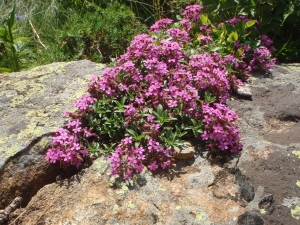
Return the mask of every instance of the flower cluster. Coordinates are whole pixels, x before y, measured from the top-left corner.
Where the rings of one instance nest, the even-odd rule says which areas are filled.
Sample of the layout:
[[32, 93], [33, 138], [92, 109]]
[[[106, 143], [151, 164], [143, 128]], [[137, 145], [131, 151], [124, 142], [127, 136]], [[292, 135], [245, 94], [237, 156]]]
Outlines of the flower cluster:
[[272, 55], [268, 48], [264, 47], [258, 47], [260, 48], [255, 48], [253, 52], [253, 58], [250, 62], [250, 66], [252, 69], [253, 70], [262, 70], [263, 72], [269, 70], [275, 63], [276, 65], [276, 60], [270, 60], [270, 59]]
[[[194, 5], [186, 8], [181, 21], [175, 24], [169, 19], [162, 19], [156, 22], [150, 29], [148, 34], [137, 35], [131, 43], [126, 52], [119, 58], [114, 67], [107, 67], [102, 74], [93, 76], [88, 86], [89, 94], [85, 95], [74, 104], [78, 109], [78, 114], [66, 113], [75, 119], [68, 123], [66, 129], [60, 128], [53, 140], [53, 146], [48, 151], [46, 158], [51, 162], [62, 161], [73, 164], [79, 165], [83, 156], [87, 155], [87, 150], [80, 143], [96, 141], [90, 136], [97, 135], [97, 140], [105, 137], [116, 138], [108, 142], [116, 142], [117, 146], [112, 152], [110, 159], [112, 169], [111, 175], [118, 174], [124, 178], [129, 179], [136, 173], [140, 173], [145, 166], [152, 171], [169, 168], [173, 161], [173, 147], [182, 144], [182, 140], [195, 138], [206, 143], [207, 150], [216, 151], [223, 151], [238, 152], [242, 147], [238, 131], [234, 122], [238, 120], [238, 116], [225, 105], [230, 93], [232, 86], [243, 83], [247, 76], [247, 70], [259, 68], [268, 68], [270, 55], [271, 41], [266, 37], [261, 35], [262, 44], [259, 48], [255, 49], [237, 40], [231, 43], [235, 50], [239, 52], [239, 59], [236, 53], [225, 54], [215, 51], [203, 53], [210, 47], [215, 47], [216, 41], [215, 37], [210, 36], [217, 28], [206, 18], [201, 15], [202, 6]], [[246, 18], [238, 18], [226, 22], [234, 26], [241, 20], [246, 23], [250, 20]], [[80, 121], [84, 121], [89, 130], [82, 128]], [[248, 55], [253, 52], [253, 57]], [[96, 134], [91, 134], [92, 129]]]
[[219, 101], [224, 103], [229, 97], [230, 86], [229, 81], [226, 75], [228, 72], [226, 67], [225, 62], [222, 58], [217, 52], [212, 54], [198, 54], [191, 57], [190, 63], [191, 69], [193, 73], [193, 79], [195, 83], [196, 90], [208, 91], [219, 99]]
[[237, 127], [232, 123], [238, 119], [236, 113], [229, 109], [223, 104], [216, 103], [211, 106], [208, 104], [203, 104], [202, 106], [204, 118], [205, 130], [201, 136], [202, 140], [206, 140], [208, 142], [207, 147], [212, 150], [221, 149], [222, 151], [226, 151], [230, 150], [232, 152], [236, 152], [240, 150], [242, 146], [240, 142], [240, 138]]
[[164, 19], [166, 18], [159, 20], [153, 24], [150, 28], [150, 31], [159, 32], [160, 30], [168, 28], [173, 22], [173, 20], [169, 19]]
[[111, 175], [120, 174], [123, 178], [128, 179], [132, 178], [132, 174], [139, 173], [143, 172], [145, 161], [149, 170], [154, 171], [160, 167], [164, 169], [170, 167], [172, 158], [172, 151], [161, 146], [160, 143], [151, 138], [147, 142], [145, 148], [141, 146], [135, 148], [132, 144], [132, 137], [127, 137], [122, 140], [121, 143], [115, 150], [110, 158], [111, 166], [112, 166]]
[[[259, 25], [259, 21], [253, 20], [254, 24], [251, 25], [251, 19], [244, 16], [240, 16], [226, 21], [226, 23], [232, 25], [233, 29], [237, 29], [237, 27], [242, 27], [237, 25], [238, 23], [242, 23], [244, 27], [243, 34], [238, 34], [243, 37], [234, 42], [235, 51], [239, 53], [238, 59], [233, 60], [234, 64], [233, 69], [240, 72], [246, 74], [251, 71], [255, 71], [259, 70], [265, 72], [273, 66], [276, 62], [272, 57], [272, 55], [274, 52], [273, 42], [265, 35], [261, 35], [257, 38], [257, 42], [250, 41], [249, 36], [252, 31], [252, 37], [256, 33]], [[257, 48], [257, 43], [261, 43]], [[252, 46], [248, 45], [252, 42]], [[250, 25], [247, 25], [249, 21]]]
[[84, 95], [74, 103], [74, 106], [81, 110], [85, 110], [87, 109], [89, 105], [93, 104], [97, 99], [92, 97], [91, 96], [90, 94], [86, 94]]
[[200, 12], [203, 7], [204, 6], [198, 5], [189, 5], [191, 6], [187, 6], [185, 10], [183, 11], [183, 15], [186, 20], [188, 20], [193, 23], [198, 22], [200, 19], [200, 14], [201, 16]]
[[92, 134], [85, 128], [81, 128], [81, 122], [77, 119], [70, 122], [66, 125], [68, 129], [60, 128], [56, 130], [56, 136], [52, 140], [52, 147], [48, 150], [46, 155], [46, 159], [53, 163], [60, 161], [63, 166], [70, 164], [74, 165], [77, 167], [79, 167], [84, 159], [81, 157], [86, 157], [89, 153], [85, 146], [80, 145], [80, 140], [84, 137], [88, 137]]

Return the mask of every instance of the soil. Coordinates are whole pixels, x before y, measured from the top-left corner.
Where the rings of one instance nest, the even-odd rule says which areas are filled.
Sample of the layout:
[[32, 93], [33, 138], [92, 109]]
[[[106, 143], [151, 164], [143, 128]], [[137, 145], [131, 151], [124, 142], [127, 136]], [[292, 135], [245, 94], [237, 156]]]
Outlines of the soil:
[[[247, 157], [239, 163], [239, 168], [243, 171], [243, 175], [247, 177], [256, 190], [260, 186], [264, 188], [264, 195], [273, 194], [273, 199], [271, 203], [274, 211], [269, 216], [268, 213], [261, 215], [266, 224], [275, 225], [292, 225], [300, 224], [300, 222], [291, 216], [291, 209], [282, 205], [285, 198], [300, 197], [300, 189], [296, 184], [298, 178], [300, 181], [300, 160], [292, 154], [292, 150], [299, 150], [300, 136], [300, 100], [299, 85], [300, 73], [290, 74], [288, 69], [276, 67], [272, 72], [272, 76], [256, 76], [257, 79], [252, 83], [252, 99], [242, 99], [236, 96], [234, 100], [229, 102], [229, 105], [241, 116], [242, 120], [240, 126], [242, 137], [246, 141], [242, 155], [245, 153]], [[251, 136], [256, 137], [251, 140]]]

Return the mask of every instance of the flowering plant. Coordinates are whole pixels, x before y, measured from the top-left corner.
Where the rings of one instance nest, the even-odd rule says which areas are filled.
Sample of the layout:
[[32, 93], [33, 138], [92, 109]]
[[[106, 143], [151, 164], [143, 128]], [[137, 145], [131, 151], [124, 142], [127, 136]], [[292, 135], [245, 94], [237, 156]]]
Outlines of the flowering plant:
[[16, 31], [15, 27], [18, 20], [19, 22], [22, 18], [23, 17], [17, 14], [15, 16], [15, 6], [14, 6], [10, 13], [8, 18], [4, 21], [4, 27], [0, 27], [0, 57], [3, 50], [4, 54], [4, 58], [5, 64], [7, 68], [0, 68], [0, 70], [7, 71], [13, 71], [15, 72], [20, 70], [20, 56], [24, 54], [25, 53], [24, 44], [30, 41], [30, 39], [26, 37], [15, 37], [14, 34]]
[[[231, 91], [232, 81], [243, 83], [234, 70], [241, 68], [241, 61], [247, 65], [242, 71], [247, 71], [251, 63], [255, 66], [259, 66], [255, 60], [245, 61], [237, 57], [236, 51], [225, 54], [214, 51], [204, 52], [214, 40], [213, 29], [217, 29], [201, 12], [201, 6], [195, 5], [186, 8], [183, 14], [183, 18], [178, 24], [169, 19], [161, 19], [151, 26], [148, 34], [137, 35], [128, 48], [126, 53], [119, 58], [115, 66], [106, 68], [102, 75], [93, 76], [88, 86], [89, 94], [85, 95], [75, 103], [79, 110], [77, 114], [67, 113], [74, 121], [67, 124], [68, 131], [59, 129], [53, 140], [54, 146], [48, 150], [47, 159], [54, 162], [59, 160], [78, 165], [87, 152], [85, 146], [93, 146], [98, 143], [106, 149], [113, 143], [117, 143], [116, 147], [111, 149], [110, 159], [112, 168], [111, 175], [118, 174], [124, 178], [129, 179], [135, 173], [140, 173], [146, 165], [152, 172], [160, 168], [165, 169], [171, 166], [173, 161], [173, 147], [182, 145], [184, 140], [196, 139], [205, 143], [208, 150], [216, 152], [224, 151], [235, 152], [240, 151], [242, 147], [237, 128], [234, 122], [238, 120], [238, 116], [225, 105]], [[80, 127], [83, 123], [87, 128]], [[230, 64], [234, 65], [229, 71]]]

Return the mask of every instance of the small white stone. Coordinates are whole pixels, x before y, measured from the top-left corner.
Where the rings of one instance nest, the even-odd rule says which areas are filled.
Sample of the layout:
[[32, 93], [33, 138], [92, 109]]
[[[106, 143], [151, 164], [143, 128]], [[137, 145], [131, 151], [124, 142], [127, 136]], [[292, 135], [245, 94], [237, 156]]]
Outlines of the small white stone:
[[237, 94], [243, 96], [248, 97], [252, 97], [252, 92], [250, 86], [247, 84], [243, 86], [241, 85], [237, 86], [236, 89]]
[[194, 156], [195, 150], [191, 143], [189, 142], [184, 142], [184, 144], [182, 146], [174, 147], [174, 157], [177, 159], [188, 159]]

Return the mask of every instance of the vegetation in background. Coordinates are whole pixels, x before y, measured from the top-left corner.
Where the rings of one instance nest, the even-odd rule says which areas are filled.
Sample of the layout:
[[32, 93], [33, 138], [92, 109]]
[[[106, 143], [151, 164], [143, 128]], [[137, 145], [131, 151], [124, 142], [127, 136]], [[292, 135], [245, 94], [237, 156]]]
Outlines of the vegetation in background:
[[280, 62], [300, 62], [300, 56], [300, 0], [294, 0], [290, 1], [284, 0], [241, 0], [202, 0], [204, 7], [208, 7], [212, 13], [217, 18], [224, 21], [233, 17], [243, 16], [250, 17], [258, 21], [260, 25], [260, 29], [257, 31], [268, 35], [274, 43], [275, 50], [275, 55]]
[[25, 55], [27, 51], [25, 47], [26, 43], [30, 41], [29, 38], [23, 37], [16, 37], [15, 32], [16, 34], [16, 27], [17, 21], [19, 21], [23, 18], [19, 15], [15, 15], [15, 8], [14, 6], [7, 18], [3, 22], [3, 27], [0, 27], [0, 72], [15, 72], [20, 70], [22, 62], [21, 61], [21, 57]]
[[51, 47], [53, 52], [44, 56], [49, 57], [56, 56], [55, 61], [65, 61], [87, 59], [97, 62], [109, 63], [111, 58], [116, 58], [123, 53], [130, 43], [132, 39], [137, 33], [141, 33], [146, 30], [146, 27], [141, 25], [129, 8], [115, 1], [109, 5], [104, 9], [94, 4], [86, 4], [85, 7], [88, 7], [88, 11], [75, 14], [70, 17], [55, 34]]
[[[124, 52], [135, 34], [145, 31], [146, 27], [139, 22], [129, 7], [116, 1], [96, 0], [67, 0], [63, 1], [59, 0], [48, 0], [44, 1], [24, 0], [8, 1], [4, 0], [0, 5], [0, 23], [5, 21], [4, 20], [16, 3], [16, 14], [20, 15], [22, 19], [19, 23], [18, 29], [15, 33], [16, 37], [22, 36], [31, 38], [33, 41], [27, 44], [26, 48], [31, 50], [26, 56], [26, 64], [23, 64], [23, 68], [33, 67], [58, 61], [66, 61], [84, 59], [88, 59], [97, 62], [109, 63], [111, 58], [115, 58]], [[0, 50], [0, 57], [5, 54], [3, 47]], [[6, 66], [2, 59], [0, 63], [2, 67], [8, 67]]]
[[[297, 62], [300, 58], [300, 42], [298, 38], [300, 34], [300, 1], [270, 0], [263, 1], [253, 0], [220, 0], [216, 1], [208, 0], [169, 0], [116, 0], [112, 1], [102, 0], [47, 0], [43, 1], [29, 0], [2, 0], [0, 4], [0, 24], [3, 28], [4, 23], [15, 4], [16, 8], [15, 13], [24, 18], [18, 22], [14, 37], [27, 37], [34, 41], [28, 42], [22, 41], [21, 53], [27, 56], [18, 60], [23, 69], [54, 62], [84, 59], [89, 59], [96, 62], [109, 62], [123, 53], [134, 36], [145, 31], [145, 25], [150, 26], [157, 20], [163, 18], [175, 19], [182, 11], [185, 6], [203, 2], [203, 12], [207, 13], [208, 18], [216, 22], [222, 22], [234, 17], [244, 16], [260, 22], [258, 33], [267, 34], [275, 44], [275, 56], [282, 62]], [[0, 67], [5, 68], [8, 72], [14, 64], [8, 63], [5, 49], [10, 49], [2, 44], [0, 48]]]
[[198, 1], [192, 0], [123, 0], [124, 3], [127, 4], [140, 20], [147, 25], [150, 26], [156, 21], [162, 18], [168, 18], [175, 19], [177, 15], [181, 14], [183, 9], [188, 5], [191, 5], [196, 3]]
[[294, 0], [290, 1], [284, 0], [267, 0], [263, 1], [259, 0], [190, 0], [186, 1], [180, 0], [172, 0], [168, 1], [162, 0], [128, 0], [127, 3], [136, 14], [140, 20], [150, 26], [154, 21], [161, 18], [168, 18], [175, 19], [176, 15], [180, 15], [185, 6], [193, 4], [203, 4], [203, 11], [209, 14], [210, 19], [214, 18], [214, 22], [222, 22], [235, 17], [244, 16], [256, 20], [260, 23], [260, 28], [257, 32], [268, 35], [274, 43], [275, 49], [275, 55], [279, 60], [281, 62], [300, 62], [300, 41], [298, 37], [300, 36], [300, 0]]
[[53, 138], [52, 146], [47, 152], [46, 159], [53, 163], [60, 162], [62, 166], [73, 165], [80, 166], [84, 157], [90, 154], [94, 156], [105, 154], [110, 158], [112, 176], [117, 174], [126, 179], [132, 178], [133, 174], [142, 172], [145, 165], [151, 171], [169, 168], [174, 160], [173, 153], [174, 147], [182, 145], [185, 140], [195, 139], [210, 151], [216, 153], [233, 153], [241, 150], [240, 136], [235, 123], [238, 119], [237, 115], [225, 105], [230, 95], [230, 91], [247, 79], [251, 70], [261, 70], [265, 71], [275, 62], [271, 59], [272, 44], [267, 36], [261, 36], [254, 32], [256, 28], [256, 21], [245, 18], [234, 18], [221, 24], [212, 23], [206, 14], [201, 13], [202, 6], [198, 5], [187, 6], [178, 22], [174, 22], [170, 19], [161, 19], [151, 26], [148, 33], [135, 36], [125, 54], [121, 55], [113, 67], [107, 67], [102, 74], [93, 76], [88, 86], [89, 92], [76, 101], [74, 105], [79, 109], [76, 113], [65, 112], [65, 116], [72, 118], [63, 128], [59, 128]]

